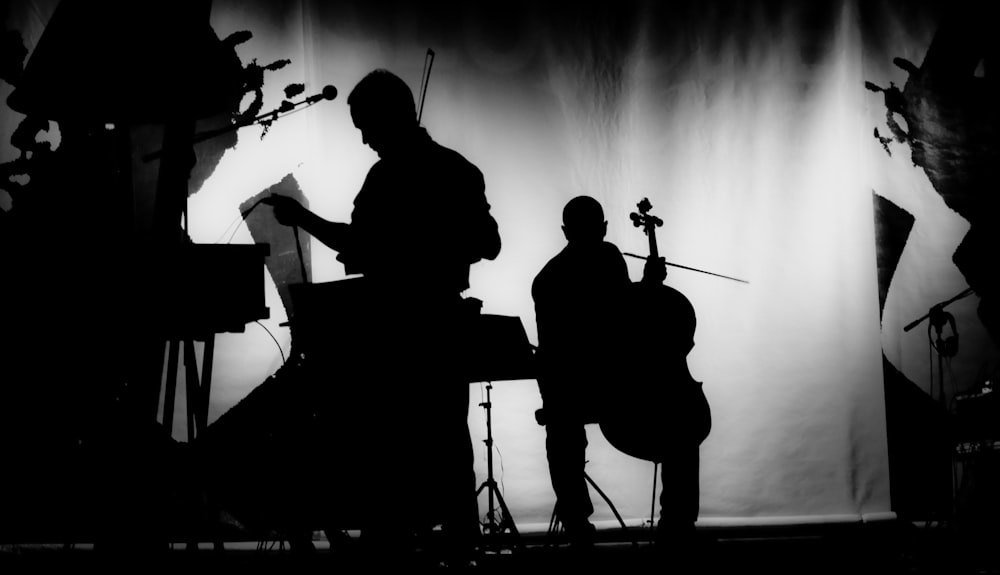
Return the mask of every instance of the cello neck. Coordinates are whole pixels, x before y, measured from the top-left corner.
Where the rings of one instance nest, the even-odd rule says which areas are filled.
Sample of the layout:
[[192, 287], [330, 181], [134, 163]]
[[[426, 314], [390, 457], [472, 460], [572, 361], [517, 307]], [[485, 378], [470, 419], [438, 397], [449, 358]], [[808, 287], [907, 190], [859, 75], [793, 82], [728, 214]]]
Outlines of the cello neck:
[[629, 215], [635, 227], [641, 227], [648, 238], [649, 246], [649, 257], [655, 259], [659, 258], [658, 250], [655, 235], [655, 229], [663, 224], [662, 220], [655, 216], [649, 213], [652, 207], [647, 197], [637, 204], [638, 211]]
[[[647, 197], [637, 204], [638, 211], [630, 214], [633, 225], [638, 228], [641, 227], [647, 237], [649, 246], [649, 254], [647, 261], [654, 261], [659, 260], [659, 254], [655, 234], [655, 229], [663, 224], [662, 220], [655, 216], [649, 213], [652, 207]], [[648, 280], [644, 271], [644, 281]]]
[[649, 258], [658, 260], [659, 256], [655, 232], [655, 226], [652, 222], [648, 222], [645, 227], [646, 227], [645, 232], [648, 238], [649, 250]]

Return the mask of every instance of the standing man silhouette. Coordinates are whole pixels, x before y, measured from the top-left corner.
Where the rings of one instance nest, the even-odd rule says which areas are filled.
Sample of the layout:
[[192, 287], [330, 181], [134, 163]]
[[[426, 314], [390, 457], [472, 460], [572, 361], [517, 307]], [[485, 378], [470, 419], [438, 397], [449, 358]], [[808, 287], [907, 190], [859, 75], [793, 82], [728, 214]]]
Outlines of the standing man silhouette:
[[[361, 273], [367, 283], [365, 301], [371, 303], [370, 349], [363, 361], [346, 357], [353, 365], [362, 364], [361, 383], [375, 389], [391, 385], [391, 391], [373, 391], [372, 397], [379, 400], [378, 421], [365, 430], [372, 445], [365, 460], [372, 509], [361, 536], [372, 544], [390, 543], [394, 548], [405, 547], [414, 529], [441, 523], [450, 562], [470, 562], [480, 532], [473, 450], [468, 424], [468, 383], [455, 367], [463, 340], [462, 326], [470, 312], [462, 294], [469, 286], [470, 265], [497, 257], [502, 243], [486, 197], [483, 173], [462, 155], [435, 142], [417, 121], [413, 94], [405, 81], [381, 68], [363, 78], [348, 96], [349, 112], [365, 143], [379, 155], [355, 199], [350, 223], [327, 221], [286, 197], [271, 197], [278, 222], [299, 227], [334, 250], [349, 274]], [[417, 496], [399, 495], [399, 484], [405, 481], [418, 488]], [[419, 526], [406, 519], [416, 514]]]

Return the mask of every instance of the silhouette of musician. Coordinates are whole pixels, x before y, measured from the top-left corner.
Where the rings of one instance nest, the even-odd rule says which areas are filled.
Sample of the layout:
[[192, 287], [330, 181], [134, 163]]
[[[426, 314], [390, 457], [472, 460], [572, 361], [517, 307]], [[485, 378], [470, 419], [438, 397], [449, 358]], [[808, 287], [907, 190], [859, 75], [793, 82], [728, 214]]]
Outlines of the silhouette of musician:
[[594, 527], [589, 520], [593, 510], [584, 472], [587, 442], [585, 425], [598, 422], [600, 411], [600, 389], [612, 378], [620, 352], [616, 348], [623, 301], [630, 283], [627, 267], [621, 252], [614, 244], [604, 241], [607, 223], [600, 203], [590, 196], [577, 196], [564, 206], [562, 227], [567, 245], [544, 266], [534, 279], [532, 287], [538, 333], [539, 387], [543, 402], [543, 422], [546, 428], [546, 448], [551, 482], [556, 496], [556, 515], [572, 542], [586, 544], [592, 541]]
[[[538, 332], [539, 386], [544, 404], [540, 421], [546, 426], [546, 447], [551, 480], [556, 497], [556, 515], [573, 544], [588, 546], [593, 542], [594, 526], [589, 520], [593, 510], [585, 475], [587, 438], [585, 424], [602, 423], [602, 432], [611, 416], [621, 423], [623, 414], [614, 412], [619, 405], [643, 405], [623, 418], [645, 418], [632, 429], [640, 443], [654, 445], [650, 460], [661, 464], [662, 489], [657, 537], [661, 549], [690, 550], [699, 510], [699, 448], [710, 427], [709, 408], [700, 384], [691, 378], [684, 360], [694, 341], [674, 342], [673, 326], [676, 298], [664, 298], [665, 261], [661, 258], [647, 258], [641, 283], [631, 283], [623, 256], [615, 245], [604, 240], [607, 225], [600, 202], [588, 196], [578, 196], [567, 203], [563, 212], [563, 229], [568, 244], [537, 274], [532, 287]], [[689, 309], [690, 329], [682, 330], [681, 339], [693, 333], [694, 311]]]
[[[371, 442], [365, 470], [372, 507], [361, 538], [377, 544], [381, 540], [402, 546], [415, 528], [410, 519], [442, 525], [452, 561], [469, 561], [480, 532], [472, 444], [468, 426], [468, 385], [458, 368], [463, 342], [462, 326], [477, 301], [461, 297], [468, 287], [470, 265], [497, 257], [501, 246], [497, 225], [489, 211], [482, 172], [460, 154], [436, 143], [418, 123], [412, 91], [402, 79], [381, 68], [363, 77], [348, 97], [349, 110], [364, 142], [379, 155], [356, 197], [350, 223], [327, 221], [287, 197], [271, 196], [278, 222], [299, 227], [336, 251], [348, 274], [362, 274], [367, 285], [365, 301], [371, 303], [366, 358], [345, 358], [364, 367], [352, 372], [372, 388], [390, 385], [393, 391], [371, 408], [379, 420], [369, 426], [361, 440]], [[415, 494], [407, 494], [399, 485], [416, 486]]]

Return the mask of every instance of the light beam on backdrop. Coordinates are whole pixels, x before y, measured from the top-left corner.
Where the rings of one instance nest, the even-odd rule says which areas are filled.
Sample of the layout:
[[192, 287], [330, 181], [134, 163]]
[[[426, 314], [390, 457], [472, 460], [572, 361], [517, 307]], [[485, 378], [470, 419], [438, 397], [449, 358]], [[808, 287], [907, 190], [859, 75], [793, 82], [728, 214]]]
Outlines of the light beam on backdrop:
[[[689, 52], [657, 51], [650, 38], [616, 38], [599, 28], [583, 39], [529, 28], [541, 41], [542, 66], [482, 68], [450, 39], [369, 28], [360, 22], [341, 27], [334, 21], [312, 22], [310, 38], [283, 37], [293, 53], [301, 42], [323, 58], [323, 70], [351, 67], [354, 78], [323, 80], [349, 87], [366, 71], [355, 59], [376, 56], [364, 65], [394, 69], [416, 87], [426, 45], [438, 46], [434, 94], [426, 103], [424, 121], [435, 138], [460, 149], [484, 169], [488, 195], [506, 244], [494, 267], [474, 271], [473, 295], [521, 318], [533, 335], [530, 277], [561, 245], [557, 214], [566, 200], [579, 193], [592, 193], [607, 206], [610, 240], [638, 252], [644, 239], [631, 228], [625, 213], [644, 194], [664, 208], [663, 255], [702, 269], [725, 270], [753, 282], [750, 287], [676, 270], [667, 281], [691, 297], [700, 319], [691, 364], [718, 414], [718, 426], [703, 447], [703, 517], [834, 516], [887, 509], [887, 479], [878, 453], [884, 453], [876, 318], [870, 203], [856, 162], [863, 118], [859, 113], [860, 59], [850, 10], [837, 15], [837, 33], [830, 36], [817, 61], [801, 61], [800, 44], [812, 40], [799, 28], [794, 9], [775, 24], [752, 9], [749, 28], [725, 21], [702, 22], [689, 32], [704, 49]], [[234, 203], [290, 170], [321, 214], [324, 202], [342, 206], [323, 215], [343, 221], [345, 205], [370, 162], [349, 160], [366, 156], [342, 106], [314, 111], [313, 121], [276, 126], [264, 140], [244, 137], [198, 197], [228, 194]], [[505, 497], [519, 523], [546, 522], [552, 506], [541, 433], [530, 414], [541, 404], [533, 381], [498, 384], [493, 393], [495, 442], [503, 454]], [[646, 517], [651, 480], [646, 464], [615, 452], [594, 429], [588, 470], [628, 518]], [[474, 433], [486, 427], [474, 410], [469, 419]], [[381, 38], [379, 52], [365, 52], [371, 37]], [[318, 268], [333, 258], [317, 250], [314, 257]], [[224, 23], [225, 4], [217, 4], [217, 22]], [[321, 142], [322, 150], [303, 148], [302, 142]], [[598, 499], [598, 519], [611, 516]], [[845, 357], [858, 359], [845, 372]], [[243, 388], [256, 382], [245, 374]]]

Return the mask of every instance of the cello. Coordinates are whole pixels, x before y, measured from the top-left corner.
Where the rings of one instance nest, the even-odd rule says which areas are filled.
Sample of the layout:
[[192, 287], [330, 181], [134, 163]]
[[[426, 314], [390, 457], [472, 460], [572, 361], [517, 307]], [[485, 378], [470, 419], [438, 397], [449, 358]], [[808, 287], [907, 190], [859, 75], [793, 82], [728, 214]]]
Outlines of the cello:
[[649, 252], [643, 278], [629, 286], [624, 320], [627, 333], [620, 353], [629, 355], [632, 367], [627, 375], [609, 386], [598, 426], [610, 444], [627, 455], [659, 463], [670, 445], [689, 441], [699, 444], [706, 438], [711, 428], [711, 411], [700, 382], [693, 378], [687, 365], [687, 355], [694, 346], [696, 315], [690, 300], [681, 292], [663, 283], [666, 273], [656, 244], [655, 229], [663, 224], [662, 220], [650, 213], [652, 206], [645, 197], [630, 216], [635, 227], [641, 227], [648, 240]]

